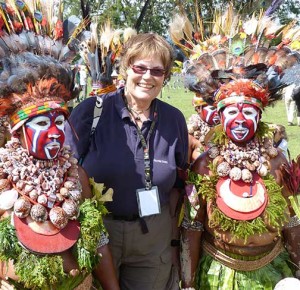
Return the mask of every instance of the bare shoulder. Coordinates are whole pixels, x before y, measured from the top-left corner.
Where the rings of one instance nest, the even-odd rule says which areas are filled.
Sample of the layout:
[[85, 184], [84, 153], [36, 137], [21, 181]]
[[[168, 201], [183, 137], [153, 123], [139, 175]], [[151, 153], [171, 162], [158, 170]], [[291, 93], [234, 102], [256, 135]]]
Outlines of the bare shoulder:
[[191, 168], [192, 171], [201, 175], [208, 174], [209, 174], [210, 170], [209, 172], [208, 164], [210, 163], [211, 159], [208, 155], [208, 151], [204, 152], [196, 159]]
[[78, 166], [78, 170], [79, 178], [82, 188], [82, 197], [83, 199], [92, 197], [91, 187], [89, 182], [89, 178], [84, 168], [79, 165]]

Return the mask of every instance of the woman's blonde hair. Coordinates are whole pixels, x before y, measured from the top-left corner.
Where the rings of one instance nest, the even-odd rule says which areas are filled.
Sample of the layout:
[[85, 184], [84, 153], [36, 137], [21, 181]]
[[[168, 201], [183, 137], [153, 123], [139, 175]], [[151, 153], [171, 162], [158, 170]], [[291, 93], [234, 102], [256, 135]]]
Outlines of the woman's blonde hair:
[[161, 59], [165, 70], [165, 80], [169, 80], [170, 78], [174, 57], [173, 50], [170, 44], [161, 36], [155, 33], [143, 33], [131, 37], [126, 43], [121, 55], [120, 70], [119, 72], [124, 79], [127, 80], [127, 70], [136, 58], [145, 58], [150, 56], [154, 56]]

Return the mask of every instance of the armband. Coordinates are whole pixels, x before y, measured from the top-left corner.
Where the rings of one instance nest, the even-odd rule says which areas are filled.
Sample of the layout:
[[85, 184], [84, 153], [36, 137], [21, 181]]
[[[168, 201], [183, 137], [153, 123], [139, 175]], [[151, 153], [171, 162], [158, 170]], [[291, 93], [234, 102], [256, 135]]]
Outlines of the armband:
[[190, 221], [188, 218], [184, 217], [182, 223], [182, 225], [181, 225], [184, 229], [188, 230], [197, 231], [204, 231], [204, 228], [202, 223], [198, 221]]
[[109, 242], [108, 234], [104, 232], [102, 232], [100, 236], [100, 237], [97, 247], [99, 248], [103, 246], [108, 244]]
[[299, 220], [298, 216], [294, 215], [296, 216], [291, 217], [288, 224], [284, 226], [286, 227], [284, 228], [290, 228], [295, 227], [299, 225], [300, 225], [300, 218]]

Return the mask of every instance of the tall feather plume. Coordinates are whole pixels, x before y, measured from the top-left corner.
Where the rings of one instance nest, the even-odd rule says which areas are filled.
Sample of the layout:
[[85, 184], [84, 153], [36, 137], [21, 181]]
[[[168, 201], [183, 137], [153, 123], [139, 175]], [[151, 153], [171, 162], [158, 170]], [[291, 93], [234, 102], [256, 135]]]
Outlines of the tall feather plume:
[[103, 26], [99, 27], [97, 18], [94, 18], [90, 24], [89, 38], [85, 42], [81, 43], [80, 50], [80, 54], [86, 65], [95, 87], [100, 86], [112, 85], [112, 79], [111, 74], [116, 65], [120, 53], [124, 44], [131, 36], [137, 34], [136, 30], [131, 28], [119, 29], [114, 29], [110, 21], [107, 21]]
[[[244, 18], [240, 15], [236, 14], [231, 3], [225, 12], [216, 11], [214, 18], [214, 23], [207, 30], [212, 32], [211, 36], [206, 36], [206, 39], [196, 38], [189, 40], [184, 33], [184, 26], [186, 15], [182, 14], [174, 16], [169, 28], [169, 32], [172, 40], [190, 58], [184, 66], [185, 82], [186, 86], [193, 91], [207, 98], [212, 98], [220, 86], [233, 80], [246, 79], [256, 82], [264, 88], [268, 90], [269, 103], [275, 100], [279, 97], [278, 91], [285, 85], [283, 75], [289, 68], [294, 67], [300, 62], [300, 54], [295, 50], [300, 50], [300, 31], [299, 27], [295, 27], [294, 21], [286, 25], [282, 25], [270, 16], [270, 11], [267, 13], [261, 12]], [[201, 29], [197, 27], [194, 31]], [[273, 5], [277, 5], [275, 0]]]
[[124, 28], [123, 33], [123, 44], [124, 44], [133, 36], [137, 34], [137, 31], [134, 29], [130, 27], [126, 27], [128, 28]]
[[194, 30], [191, 26], [191, 23], [186, 24], [186, 23], [188, 19], [186, 15], [176, 14], [175, 14], [172, 19], [171, 23], [169, 25], [169, 33], [172, 40], [174, 44], [181, 48], [184, 54], [188, 56], [191, 52], [193, 47], [195, 46], [193, 42], [192, 41], [192, 35]]
[[[73, 74], [68, 65], [74, 60], [81, 42], [86, 36], [84, 32], [86, 24], [86, 20], [82, 21], [75, 17], [71, 17], [63, 22], [63, 0], [25, 0], [21, 1], [7, 0], [0, 5], [0, 60], [2, 69], [0, 72], [0, 103], [2, 104], [10, 102], [10, 110], [14, 110], [23, 102], [27, 102], [24, 96], [31, 97], [25, 93], [28, 88], [33, 86], [42, 79], [49, 79], [54, 78], [62, 85], [69, 90], [73, 91]], [[66, 101], [75, 96], [79, 92], [74, 90], [72, 96], [68, 95], [62, 96]], [[15, 92], [19, 96], [20, 101], [16, 103], [10, 95]], [[9, 111], [0, 106], [4, 113]], [[31, 96], [33, 99], [40, 96]]]

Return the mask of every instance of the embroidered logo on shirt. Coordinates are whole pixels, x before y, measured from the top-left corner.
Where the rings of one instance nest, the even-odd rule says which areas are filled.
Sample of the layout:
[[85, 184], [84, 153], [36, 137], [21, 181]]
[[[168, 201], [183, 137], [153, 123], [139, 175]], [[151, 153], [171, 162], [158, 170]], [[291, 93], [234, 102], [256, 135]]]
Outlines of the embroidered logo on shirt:
[[168, 163], [168, 161], [164, 160], [160, 160], [154, 159], [153, 161], [157, 163], [169, 164]]

